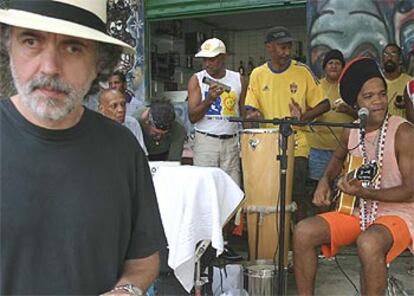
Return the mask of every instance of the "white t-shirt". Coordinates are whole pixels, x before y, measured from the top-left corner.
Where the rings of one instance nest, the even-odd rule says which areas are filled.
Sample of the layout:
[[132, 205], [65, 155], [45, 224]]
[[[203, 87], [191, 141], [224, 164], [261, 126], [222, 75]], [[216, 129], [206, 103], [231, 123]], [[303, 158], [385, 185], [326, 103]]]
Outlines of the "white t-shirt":
[[143, 133], [140, 125], [138, 121], [134, 118], [130, 116], [126, 115], [123, 125], [130, 129], [137, 139], [143, 150], [146, 156], [148, 156], [148, 152], [144, 142]]
[[202, 82], [203, 78], [206, 77], [210, 78], [230, 86], [231, 88], [230, 92], [224, 92], [217, 98], [215, 102], [211, 104], [208, 110], [202, 119], [195, 124], [195, 130], [217, 135], [230, 134], [235, 134], [240, 130], [241, 126], [239, 123], [226, 120], [229, 117], [236, 117], [240, 115], [239, 110], [239, 102], [241, 90], [241, 84], [240, 75], [238, 72], [227, 70], [225, 76], [220, 79], [215, 79], [208, 74], [206, 70], [203, 70], [195, 74], [197, 76], [201, 91], [202, 100], [205, 100], [210, 86]]
[[133, 96], [130, 101], [131, 102], [127, 102], [126, 107], [126, 115], [131, 116], [135, 113], [141, 108], [144, 106], [143, 102], [139, 101], [135, 96]]

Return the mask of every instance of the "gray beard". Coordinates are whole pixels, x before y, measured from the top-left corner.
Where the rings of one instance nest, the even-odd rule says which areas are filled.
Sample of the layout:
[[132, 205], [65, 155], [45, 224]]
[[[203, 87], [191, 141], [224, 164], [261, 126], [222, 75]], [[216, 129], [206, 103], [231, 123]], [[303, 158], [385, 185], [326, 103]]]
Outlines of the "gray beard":
[[[36, 77], [26, 83], [21, 82], [17, 76], [14, 65], [10, 60], [10, 67], [12, 76], [18, 93], [24, 105], [37, 117], [42, 120], [54, 121], [58, 121], [62, 120], [72, 112], [78, 104], [81, 104], [83, 98], [89, 90], [92, 80], [86, 82], [83, 88], [79, 90], [75, 90], [72, 86], [56, 78], [52, 78], [47, 76]], [[48, 97], [41, 94], [35, 94], [34, 91], [41, 86], [47, 86], [55, 90], [63, 92], [67, 95], [63, 99], [59, 98]]]

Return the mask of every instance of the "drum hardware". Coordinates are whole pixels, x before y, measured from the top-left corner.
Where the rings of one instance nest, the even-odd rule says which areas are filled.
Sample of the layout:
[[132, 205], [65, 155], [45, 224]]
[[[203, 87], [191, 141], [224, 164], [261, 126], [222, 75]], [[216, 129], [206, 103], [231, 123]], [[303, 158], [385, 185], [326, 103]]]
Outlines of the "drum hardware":
[[252, 138], [248, 140], [248, 142], [250, 146], [253, 150], [255, 150], [257, 146], [260, 142], [260, 140], [258, 139]]
[[[253, 205], [251, 206], [247, 206], [244, 210], [248, 213], [257, 213], [255, 240], [255, 259], [257, 259], [259, 254], [258, 255], [259, 247], [259, 235], [261, 227], [264, 223], [264, 216], [268, 214], [273, 214], [279, 212], [280, 212], [280, 207], [270, 206], [257, 206]], [[296, 211], [297, 209], [297, 205], [294, 201], [292, 203], [286, 206], [285, 207], [285, 211], [288, 212], [292, 213]]]
[[244, 267], [245, 271], [244, 273], [247, 285], [248, 294], [252, 296], [260, 295], [261, 296], [270, 296], [275, 295], [274, 291], [274, 287], [275, 273], [277, 272], [277, 268], [272, 261], [268, 260], [257, 260]]
[[202, 294], [201, 292], [202, 286], [207, 282], [201, 278], [201, 265], [200, 260], [202, 255], [204, 254], [211, 242], [210, 240], [204, 240], [199, 243], [199, 244], [196, 249], [195, 254], [196, 273], [195, 284], [195, 296], [201, 296]]
[[[256, 213], [269, 214], [273, 213], [280, 212], [280, 207], [270, 206], [256, 206], [253, 205], [245, 207], [245, 211], [248, 213]], [[293, 213], [294, 212], [297, 210], [297, 206], [296, 202], [292, 202], [291, 204], [285, 206], [285, 211]]]

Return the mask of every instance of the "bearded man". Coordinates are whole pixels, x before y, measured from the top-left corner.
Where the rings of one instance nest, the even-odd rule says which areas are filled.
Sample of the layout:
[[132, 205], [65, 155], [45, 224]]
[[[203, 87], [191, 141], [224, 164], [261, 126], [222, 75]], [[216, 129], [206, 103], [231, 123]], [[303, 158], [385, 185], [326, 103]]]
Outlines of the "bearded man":
[[398, 45], [393, 43], [388, 43], [384, 48], [382, 55], [382, 67], [384, 72], [384, 76], [387, 84], [388, 92], [387, 90], [388, 99], [388, 103], [389, 113], [393, 115], [397, 115], [402, 117], [407, 118], [407, 106], [403, 96], [404, 89], [406, 85], [412, 78], [412, 77], [402, 72], [402, 53], [401, 49]]
[[126, 128], [107, 118], [83, 107], [82, 101], [100, 75], [111, 72], [122, 51], [134, 51], [129, 45], [108, 35], [106, 31], [106, 0], [82, 1], [69, 0], [49, 1], [40, 0], [32, 1], [10, 0], [0, 2], [0, 52], [2, 56], [1, 73], [11, 73], [12, 77], [6, 85], [14, 84], [17, 94], [0, 101], [1, 223], [0, 294], [84, 295], [105, 293], [115, 295], [142, 295], [157, 276], [159, 268], [159, 250], [166, 245], [151, 176], [145, 156], [136, 139]]

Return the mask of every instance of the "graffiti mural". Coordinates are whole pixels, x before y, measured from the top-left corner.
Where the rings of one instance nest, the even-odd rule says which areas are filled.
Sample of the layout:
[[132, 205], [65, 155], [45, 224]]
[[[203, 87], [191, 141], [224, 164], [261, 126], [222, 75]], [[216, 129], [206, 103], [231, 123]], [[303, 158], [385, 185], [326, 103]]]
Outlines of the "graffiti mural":
[[108, 17], [107, 28], [111, 35], [124, 41], [132, 46], [136, 49], [136, 55], [127, 54], [123, 54], [120, 62], [117, 68], [126, 74], [129, 89], [134, 93], [136, 98], [144, 103], [145, 97], [144, 62], [144, 4], [143, 0], [108, 0]]
[[344, 54], [346, 60], [359, 56], [368, 56], [380, 60], [383, 47], [388, 43], [397, 43], [403, 50], [404, 62], [407, 72], [413, 74], [413, 56], [409, 53], [414, 43], [414, 0], [308, 0], [307, 5], [307, 33], [309, 42], [308, 53], [312, 69], [319, 77], [322, 73], [321, 66], [325, 53], [331, 49], [340, 49]]

